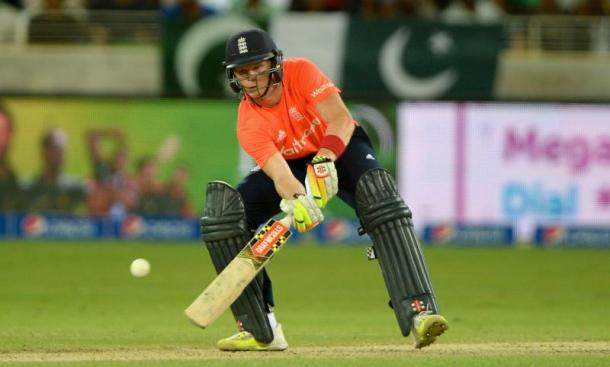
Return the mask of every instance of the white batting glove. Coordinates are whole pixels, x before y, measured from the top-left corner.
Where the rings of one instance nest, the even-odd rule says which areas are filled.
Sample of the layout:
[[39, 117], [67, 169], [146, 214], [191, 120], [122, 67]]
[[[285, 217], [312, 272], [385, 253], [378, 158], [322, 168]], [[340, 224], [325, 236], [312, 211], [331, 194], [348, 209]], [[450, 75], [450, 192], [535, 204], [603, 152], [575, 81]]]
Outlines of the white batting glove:
[[293, 199], [283, 199], [280, 203], [280, 207], [283, 212], [287, 214], [292, 214], [294, 227], [300, 232], [308, 231], [318, 225], [324, 218], [322, 213], [311, 196], [307, 195], [300, 195]]
[[319, 208], [324, 208], [330, 199], [336, 195], [338, 191], [338, 177], [334, 162], [326, 156], [318, 155], [312, 159], [312, 162], [307, 165], [307, 172], [305, 184], [308, 195], [311, 195]]

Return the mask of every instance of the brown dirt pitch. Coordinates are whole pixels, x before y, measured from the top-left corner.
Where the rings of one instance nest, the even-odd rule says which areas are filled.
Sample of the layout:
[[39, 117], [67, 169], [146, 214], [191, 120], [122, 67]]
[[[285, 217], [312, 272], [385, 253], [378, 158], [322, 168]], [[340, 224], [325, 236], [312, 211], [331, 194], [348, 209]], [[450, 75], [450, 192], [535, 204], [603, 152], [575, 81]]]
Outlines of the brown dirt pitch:
[[365, 345], [343, 346], [314, 346], [292, 347], [286, 351], [282, 352], [263, 353], [259, 352], [243, 352], [237, 353], [223, 352], [210, 348], [168, 347], [149, 348], [125, 348], [86, 350], [52, 350], [48, 351], [36, 350], [10, 351], [0, 352], [0, 363], [7, 362], [70, 362], [93, 361], [196, 360], [219, 360], [269, 358], [298, 359], [335, 358], [363, 358], [412, 356], [416, 355], [453, 356], [479, 356], [483, 357], [494, 356], [535, 355], [610, 356], [610, 342], [530, 342], [524, 343], [439, 344], [422, 350], [416, 350], [404, 345]]

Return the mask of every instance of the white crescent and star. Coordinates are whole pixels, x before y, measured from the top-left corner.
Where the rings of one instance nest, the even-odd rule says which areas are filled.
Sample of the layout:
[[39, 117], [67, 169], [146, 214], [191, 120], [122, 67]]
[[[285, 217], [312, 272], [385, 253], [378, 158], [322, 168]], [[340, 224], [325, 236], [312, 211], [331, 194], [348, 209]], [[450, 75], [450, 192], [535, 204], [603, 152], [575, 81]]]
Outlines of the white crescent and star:
[[235, 33], [245, 29], [257, 27], [255, 23], [244, 17], [238, 16], [228, 16], [226, 17], [212, 17], [208, 18], [204, 21], [198, 22], [188, 29], [181, 38], [176, 48], [175, 57], [175, 72], [179, 83], [183, 91], [186, 95], [191, 97], [200, 95], [201, 91], [197, 73], [203, 60], [213, 47], [225, 42], [228, 37]]
[[[457, 80], [458, 76], [458, 72], [451, 68], [447, 69], [427, 78], [417, 77], [413, 76], [403, 67], [402, 56], [409, 40], [410, 32], [406, 27], [402, 27], [394, 32], [385, 42], [382, 47], [378, 58], [379, 73], [389, 91], [396, 96], [402, 98], [431, 99], [441, 96], [453, 86]], [[445, 32], [436, 32], [429, 40], [429, 46], [435, 55], [440, 55], [449, 52], [453, 45], [453, 41]]]

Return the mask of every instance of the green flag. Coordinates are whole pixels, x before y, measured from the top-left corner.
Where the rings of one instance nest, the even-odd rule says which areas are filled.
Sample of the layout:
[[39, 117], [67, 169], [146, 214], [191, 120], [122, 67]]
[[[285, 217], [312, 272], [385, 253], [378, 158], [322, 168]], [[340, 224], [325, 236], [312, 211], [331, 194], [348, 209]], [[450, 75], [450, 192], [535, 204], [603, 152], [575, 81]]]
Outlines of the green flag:
[[352, 17], [348, 34], [342, 84], [343, 90], [346, 96], [358, 98], [433, 99], [464, 100], [483, 100], [492, 99], [498, 53], [502, 46], [502, 29], [500, 25], [451, 25], [433, 22], [410, 21], [365, 20]]
[[235, 95], [229, 89], [223, 65], [225, 42], [233, 34], [244, 29], [262, 26], [245, 17], [237, 16], [212, 16], [202, 18], [194, 23], [181, 20], [167, 20], [163, 22], [163, 68], [164, 92], [166, 96], [179, 96], [215, 98]]

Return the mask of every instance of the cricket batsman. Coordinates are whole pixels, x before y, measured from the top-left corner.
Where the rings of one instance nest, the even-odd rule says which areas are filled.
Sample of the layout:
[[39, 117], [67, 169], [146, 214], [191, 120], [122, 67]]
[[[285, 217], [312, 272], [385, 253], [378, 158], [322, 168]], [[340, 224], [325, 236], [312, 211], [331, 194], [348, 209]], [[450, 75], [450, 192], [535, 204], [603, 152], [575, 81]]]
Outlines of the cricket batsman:
[[[338, 196], [355, 210], [365, 230], [370, 236], [400, 329], [404, 336], [413, 335], [416, 349], [429, 345], [449, 327], [446, 320], [440, 313], [424, 258], [413, 228], [411, 212], [399, 194], [394, 180], [388, 172], [380, 167], [368, 136], [353, 118], [342, 100], [339, 89], [309, 60], [302, 58], [283, 58], [282, 53], [268, 34], [260, 29], [250, 29], [233, 35], [226, 43], [224, 66], [230, 87], [242, 96], [238, 111], [237, 134], [240, 145], [256, 162], [257, 166], [234, 188], [220, 181], [208, 183], [202, 227], [202, 235], [218, 273], [239, 253], [257, 227], [281, 211], [292, 216], [294, 227], [301, 232], [311, 230], [324, 219], [321, 211], [334, 196]], [[284, 350], [289, 346], [273, 311], [274, 304], [271, 281], [264, 268], [231, 306], [240, 332], [217, 342], [218, 349], [230, 351], [263, 351]]]

